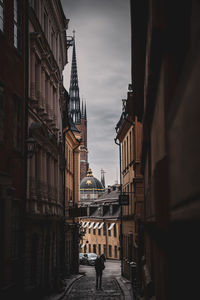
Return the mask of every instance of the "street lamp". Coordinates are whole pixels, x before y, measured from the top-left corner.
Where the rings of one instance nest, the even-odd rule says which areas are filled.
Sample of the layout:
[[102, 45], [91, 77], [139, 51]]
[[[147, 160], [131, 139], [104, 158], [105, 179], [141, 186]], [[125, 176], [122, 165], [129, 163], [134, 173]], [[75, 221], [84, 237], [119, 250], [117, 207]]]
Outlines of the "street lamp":
[[32, 137], [29, 137], [26, 142], [27, 142], [27, 154], [28, 158], [31, 158], [36, 151], [37, 144], [36, 140]]

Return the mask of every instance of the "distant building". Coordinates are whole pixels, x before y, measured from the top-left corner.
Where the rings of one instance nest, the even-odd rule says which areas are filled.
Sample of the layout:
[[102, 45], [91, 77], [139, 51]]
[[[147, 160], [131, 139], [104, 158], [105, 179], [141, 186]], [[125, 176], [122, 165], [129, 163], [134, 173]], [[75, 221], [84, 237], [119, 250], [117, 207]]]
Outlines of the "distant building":
[[82, 108], [80, 105], [79, 87], [78, 82], [77, 61], [76, 58], [75, 37], [75, 32], [74, 30], [73, 41], [73, 51], [72, 56], [71, 75], [69, 93], [70, 98], [69, 105], [69, 116], [72, 120], [75, 126], [80, 132], [81, 136], [80, 155], [80, 180], [86, 176], [87, 175], [88, 165], [88, 159], [87, 138], [87, 121], [86, 104], [84, 105], [82, 101]]
[[93, 176], [91, 169], [89, 169], [87, 173], [87, 176], [82, 179], [80, 185], [80, 205], [91, 204], [89, 203], [93, 204], [95, 199], [96, 200], [97, 200], [105, 190], [102, 184], [98, 179]]
[[87, 208], [87, 216], [81, 217], [80, 220], [80, 235], [82, 238], [80, 242], [80, 252], [84, 252], [86, 253], [93, 252], [98, 255], [105, 254], [106, 258], [111, 259], [120, 259], [120, 218], [119, 193], [119, 185], [115, 185], [110, 187], [98, 198], [91, 203], [88, 203]]

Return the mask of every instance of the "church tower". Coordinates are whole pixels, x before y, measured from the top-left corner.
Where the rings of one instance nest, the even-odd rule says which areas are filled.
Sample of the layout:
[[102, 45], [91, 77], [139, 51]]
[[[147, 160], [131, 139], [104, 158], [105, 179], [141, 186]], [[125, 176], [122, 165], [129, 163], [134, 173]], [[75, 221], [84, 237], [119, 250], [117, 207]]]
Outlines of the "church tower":
[[88, 166], [89, 168], [88, 159], [87, 138], [87, 122], [86, 103], [84, 104], [82, 99], [82, 107], [80, 110], [80, 102], [79, 89], [78, 80], [77, 63], [76, 59], [75, 38], [75, 31], [73, 31], [73, 51], [72, 55], [71, 74], [69, 93], [70, 98], [69, 105], [69, 116], [72, 120], [75, 126], [80, 132], [81, 137], [80, 152], [80, 180], [85, 177], [87, 176]]

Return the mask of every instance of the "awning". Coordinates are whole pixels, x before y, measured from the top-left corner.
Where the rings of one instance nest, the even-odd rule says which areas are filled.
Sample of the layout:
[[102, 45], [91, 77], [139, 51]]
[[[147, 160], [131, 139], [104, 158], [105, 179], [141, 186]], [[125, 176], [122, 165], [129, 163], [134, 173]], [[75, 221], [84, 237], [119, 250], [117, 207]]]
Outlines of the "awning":
[[90, 229], [94, 224], [96, 222], [91, 222], [91, 223], [88, 228]]
[[81, 226], [83, 227], [86, 222], [82, 222]]
[[82, 244], [81, 247], [82, 248], [86, 245], [84, 244]]
[[116, 223], [112, 223], [109, 227], [108, 230], [111, 230], [115, 224]]
[[99, 222], [97, 222], [93, 228], [94, 229], [96, 229], [99, 224]]
[[103, 221], [99, 226], [98, 229], [101, 229], [104, 223]]
[[89, 221], [87, 222], [86, 223], [84, 226], [85, 229], [89, 224], [90, 222]]

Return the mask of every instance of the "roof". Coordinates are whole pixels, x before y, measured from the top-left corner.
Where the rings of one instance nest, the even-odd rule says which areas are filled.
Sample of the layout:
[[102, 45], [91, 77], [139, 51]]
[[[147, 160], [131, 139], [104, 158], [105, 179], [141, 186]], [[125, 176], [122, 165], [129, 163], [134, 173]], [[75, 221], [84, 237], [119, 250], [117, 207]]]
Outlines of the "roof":
[[80, 190], [83, 191], [102, 191], [103, 193], [104, 189], [104, 188], [101, 182], [96, 178], [92, 175], [92, 173], [91, 169], [89, 169], [86, 177], [84, 177], [81, 181], [80, 186]]

